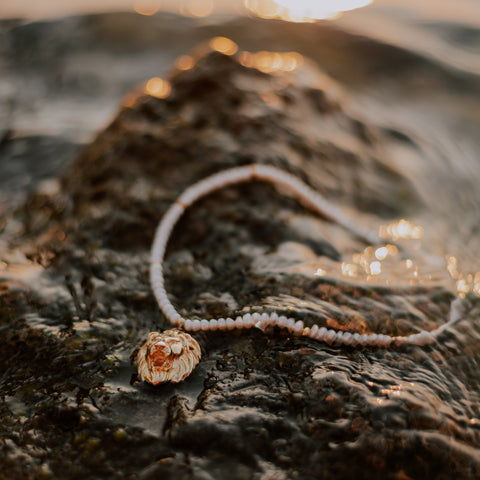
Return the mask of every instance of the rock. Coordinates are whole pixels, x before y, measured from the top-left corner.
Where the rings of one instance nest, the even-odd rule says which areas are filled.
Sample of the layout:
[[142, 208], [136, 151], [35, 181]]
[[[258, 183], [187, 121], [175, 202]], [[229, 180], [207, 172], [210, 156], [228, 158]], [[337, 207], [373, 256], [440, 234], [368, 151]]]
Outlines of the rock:
[[[140, 346], [149, 331], [167, 329], [148, 285], [148, 255], [155, 228], [168, 206], [191, 183], [221, 169], [254, 162], [270, 164], [294, 173], [368, 228], [423, 208], [420, 196], [406, 175], [390, 161], [391, 134], [350, 113], [342, 88], [307, 62], [298, 72], [269, 74], [245, 65], [245, 58], [212, 51], [198, 55], [191, 70], [172, 72], [170, 96], [160, 99], [141, 91], [83, 151], [62, 178], [60, 187], [38, 190], [16, 214], [21, 228], [10, 240], [10, 255], [20, 251], [19, 261], [2, 264], [0, 389], [3, 397], [0, 465], [7, 478], [233, 478], [478, 478], [480, 471], [476, 389], [480, 378], [477, 365], [479, 328], [472, 320], [480, 305], [474, 297], [465, 317], [433, 346], [400, 348], [395, 350], [338, 348], [277, 332], [219, 332], [197, 335], [204, 357], [194, 373], [182, 384], [153, 387], [139, 381], [130, 362], [131, 351]], [[367, 252], [365, 244], [334, 223], [315, 216], [283, 192], [263, 183], [249, 183], [218, 191], [190, 207], [175, 229], [167, 253], [167, 288], [175, 305], [185, 314], [226, 316], [267, 305], [275, 311], [327, 326], [394, 335], [433, 329], [446, 321], [453, 295], [446, 287], [404, 282], [406, 274], [392, 283], [350, 277], [342, 270], [350, 255]], [[407, 257], [417, 259], [421, 254], [399, 251], [392, 261], [397, 269]], [[328, 268], [327, 275], [313, 275], [322, 264]]]

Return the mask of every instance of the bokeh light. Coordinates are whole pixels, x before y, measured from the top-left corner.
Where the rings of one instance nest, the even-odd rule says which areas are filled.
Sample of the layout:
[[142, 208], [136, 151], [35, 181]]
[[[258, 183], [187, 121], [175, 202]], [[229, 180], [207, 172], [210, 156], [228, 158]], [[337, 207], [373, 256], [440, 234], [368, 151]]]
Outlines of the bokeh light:
[[181, 9], [181, 13], [189, 16], [201, 18], [210, 16], [214, 9], [214, 0], [187, 0]]
[[188, 70], [194, 67], [195, 62], [192, 56], [188, 55], [183, 55], [179, 57], [178, 57], [176, 61], [175, 62], [175, 67], [179, 70]]
[[304, 60], [303, 56], [296, 52], [277, 52], [261, 51], [254, 53], [245, 51], [240, 53], [239, 60], [243, 66], [255, 68], [265, 73], [282, 72], [289, 72], [294, 70], [303, 64]]
[[171, 86], [169, 82], [158, 77], [153, 77], [147, 81], [145, 87], [145, 91], [147, 94], [157, 98], [166, 98], [170, 94], [171, 90]]
[[237, 44], [230, 39], [222, 36], [218, 36], [211, 39], [209, 44], [212, 49], [217, 51], [226, 55], [234, 55], [238, 50]]
[[379, 230], [379, 236], [382, 238], [386, 238], [394, 240], [405, 239], [419, 239], [423, 237], [424, 233], [423, 227], [415, 224], [405, 219], [402, 219], [397, 222], [391, 223], [386, 225], [382, 225]]
[[161, 9], [162, 5], [162, 0], [134, 0], [133, 7], [134, 11], [142, 15], [148, 16], [153, 15]]

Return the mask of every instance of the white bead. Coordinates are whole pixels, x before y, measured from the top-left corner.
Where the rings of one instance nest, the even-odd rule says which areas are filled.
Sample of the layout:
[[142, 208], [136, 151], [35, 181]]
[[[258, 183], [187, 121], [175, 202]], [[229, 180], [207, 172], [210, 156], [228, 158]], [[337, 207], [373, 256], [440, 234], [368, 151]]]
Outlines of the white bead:
[[443, 330], [443, 328], [441, 331], [441, 327], [438, 328], [431, 331], [430, 330], [430, 334], [435, 338], [438, 337]]
[[349, 332], [344, 332], [343, 335], [342, 339], [344, 344], [347, 345], [351, 345], [352, 341], [352, 339], [353, 335]]
[[252, 314], [252, 321], [256, 328], [263, 329], [264, 327], [264, 323], [261, 319], [261, 315], [257, 312]]
[[210, 326], [210, 330], [212, 331], [216, 331], [218, 327], [218, 323], [216, 319], [211, 319], [209, 322]]
[[240, 329], [244, 328], [243, 318], [241, 316], [237, 316], [235, 320], [235, 328]]
[[317, 324], [315, 324], [311, 327], [310, 331], [310, 335], [309, 333], [310, 338], [316, 338], [316, 336], [319, 330], [319, 328]]
[[369, 345], [368, 344], [369, 334], [363, 334], [360, 336], [360, 340], [359, 343], [363, 346]]
[[164, 279], [161, 273], [157, 273], [151, 276], [151, 284], [161, 288], [163, 288], [164, 283]]
[[368, 345], [373, 346], [375, 346], [377, 343], [377, 334], [374, 333], [369, 335], [368, 344]]
[[202, 319], [200, 322], [201, 326], [200, 327], [202, 331], [208, 331], [210, 326], [209, 323], [209, 321], [205, 319]]
[[434, 336], [429, 332], [424, 330], [422, 330], [418, 335], [418, 341], [420, 342], [419, 345], [423, 345], [422, 346], [433, 343], [435, 340]]
[[326, 335], [328, 331], [326, 327], [321, 327], [318, 332], [316, 336], [317, 339], [324, 341]]
[[330, 329], [325, 336], [325, 342], [329, 344], [332, 344], [334, 341], [336, 337], [336, 331], [332, 329]]
[[244, 328], [251, 328], [254, 324], [251, 314], [247, 313], [248, 314], [243, 315], [243, 322]]
[[198, 319], [194, 319], [192, 323], [192, 331], [199, 331], [201, 327], [201, 324], [199, 320]]
[[353, 346], [358, 345], [361, 343], [361, 335], [358, 333], [354, 333], [352, 339], [352, 343], [351, 343]]
[[288, 320], [286, 316], [279, 316], [278, 320], [277, 321], [277, 325], [281, 328], [286, 328], [287, 323], [287, 319]]
[[293, 329], [293, 333], [297, 336], [301, 336], [303, 333], [304, 325], [303, 321], [299, 320], [300, 321], [295, 322]]
[[192, 330], [193, 322], [189, 319], [185, 321], [184, 325], [184, 329], [187, 331], [188, 331]]
[[277, 322], [279, 317], [277, 313], [276, 312], [272, 312], [270, 315], [270, 321], [272, 325], [275, 325]]
[[287, 328], [289, 332], [293, 332], [295, 323], [295, 319], [291, 318], [288, 318], [286, 322], [286, 328]]
[[235, 327], [235, 321], [231, 318], [227, 318], [226, 320], [226, 324], [227, 330], [233, 330]]
[[219, 331], [220, 330], [225, 330], [226, 328], [226, 322], [224, 318], [219, 318], [217, 322]]

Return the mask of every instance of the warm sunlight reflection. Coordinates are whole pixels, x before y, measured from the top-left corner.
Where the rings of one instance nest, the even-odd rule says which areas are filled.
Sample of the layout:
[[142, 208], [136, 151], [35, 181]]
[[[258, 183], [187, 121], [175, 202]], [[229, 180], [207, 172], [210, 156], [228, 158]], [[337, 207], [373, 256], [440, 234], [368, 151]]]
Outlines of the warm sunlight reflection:
[[154, 97], [161, 98], [166, 98], [169, 94], [171, 90], [171, 86], [169, 82], [158, 77], [153, 77], [146, 82], [145, 88], [145, 92], [150, 95]]
[[379, 230], [379, 234], [381, 238], [389, 238], [393, 240], [406, 239], [419, 239], [423, 237], [424, 231], [422, 226], [416, 225], [409, 221], [404, 219], [402, 219], [397, 222], [381, 226]]
[[238, 48], [237, 44], [228, 38], [219, 36], [220, 37], [215, 37], [210, 40], [209, 44], [212, 49], [217, 51], [226, 55], [233, 55], [237, 52]]
[[480, 295], [480, 272], [472, 273], [463, 272], [459, 272], [458, 267], [458, 261], [456, 257], [452, 255], [447, 255], [446, 260], [447, 263], [446, 268], [448, 272], [452, 279], [456, 280], [456, 288], [459, 296], [463, 297], [467, 294], [471, 292], [477, 295]]
[[158, 12], [162, 6], [162, 0], [134, 0], [133, 7], [134, 11], [142, 15], [150, 16]]
[[358, 271], [357, 265], [352, 264], [343, 262], [341, 265], [342, 275], [352, 277], [356, 277], [357, 275], [357, 269]]
[[372, 2], [372, 0], [244, 0], [245, 7], [258, 16], [264, 18], [278, 18], [289, 21], [300, 22], [312, 22], [320, 19], [333, 18], [346, 11], [366, 6]]
[[195, 62], [194, 61], [193, 57], [189, 55], [183, 55], [179, 57], [178, 57], [176, 61], [175, 62], [175, 67], [180, 70], [188, 70], [192, 68], [193, 68]]
[[456, 257], [452, 256], [447, 256], [447, 265], [446, 267], [448, 272], [453, 279], [457, 279], [459, 275], [458, 270], [458, 262]]
[[388, 397], [393, 396], [400, 396], [402, 388], [402, 385], [392, 385], [388, 388], [385, 388], [381, 390], [382, 395], [384, 395]]
[[247, 67], [253, 67], [265, 73], [280, 72], [288, 72], [294, 70], [303, 64], [304, 60], [303, 56], [296, 52], [276, 52], [260, 51], [256, 53], [252, 53], [245, 51], [240, 54], [239, 60], [241, 64]]
[[378, 261], [374, 261], [369, 264], [369, 274], [372, 275], [377, 275], [381, 274], [381, 263]]
[[182, 6], [181, 13], [189, 16], [201, 18], [211, 15], [214, 9], [214, 4], [213, 0], [189, 0]]

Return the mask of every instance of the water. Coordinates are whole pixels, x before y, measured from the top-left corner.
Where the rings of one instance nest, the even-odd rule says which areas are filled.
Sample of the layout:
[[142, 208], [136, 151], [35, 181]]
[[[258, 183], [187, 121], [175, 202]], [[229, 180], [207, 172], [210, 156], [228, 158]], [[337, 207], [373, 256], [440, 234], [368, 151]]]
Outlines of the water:
[[[10, 131], [0, 153], [2, 199], [4, 204], [1, 275], [8, 287], [2, 290], [3, 355], [1, 360], [3, 435], [13, 443], [1, 468], [13, 478], [38, 474], [45, 464], [56, 476], [132, 474], [180, 478], [182, 471], [218, 478], [479, 478], [479, 354], [480, 350], [478, 218], [479, 140], [478, 26], [473, 15], [462, 14], [463, 1], [453, 17], [442, 10], [396, 10], [379, 3], [322, 27], [237, 18], [224, 25], [207, 25], [185, 18], [177, 28], [170, 17], [104, 16], [21, 26], [9, 32], [4, 60], [10, 69], [3, 81], [15, 102], [3, 128]], [[279, 165], [301, 175], [362, 226], [384, 233], [384, 245], [366, 245], [333, 223], [323, 221], [271, 188], [258, 185], [230, 188], [196, 205], [178, 226], [166, 260], [167, 289], [184, 316], [222, 316], [262, 307], [335, 328], [402, 335], [436, 327], [448, 319], [454, 296], [464, 296], [462, 318], [431, 347], [390, 350], [340, 348], [275, 332], [265, 335], [259, 331], [197, 335], [205, 355], [187, 382], [155, 388], [133, 381], [130, 354], [153, 328], [165, 328], [148, 286], [148, 249], [158, 216], [187, 184], [236, 159], [236, 151], [279, 163], [287, 150], [290, 162]], [[244, 50], [299, 52], [306, 57], [293, 89], [282, 74], [273, 81], [251, 74], [225, 90], [248, 98], [241, 113], [260, 127], [238, 133], [238, 114], [214, 92], [190, 109], [188, 93], [162, 111], [174, 134], [163, 138], [161, 121], [143, 137], [154, 109], [132, 117], [125, 134], [102, 138], [86, 154], [76, 170], [67, 170], [78, 150], [113, 115], [124, 93], [149, 77], [165, 77], [170, 64], [194, 44], [215, 35], [228, 35]], [[330, 115], [319, 113], [325, 99], [310, 92], [312, 85], [328, 87]], [[212, 122], [206, 132], [192, 121], [209, 107]], [[308, 56], [335, 80], [329, 80], [311, 72]], [[152, 149], [150, 141], [165, 141], [168, 148]], [[62, 184], [55, 180], [60, 169], [69, 172]], [[36, 41], [45, 38], [46, 29], [55, 48]], [[159, 163], [158, 151], [176, 161]], [[130, 444], [117, 443], [123, 429]], [[38, 190], [23, 209], [25, 194]], [[13, 461], [19, 453], [26, 456], [23, 465]], [[139, 32], [133, 41], [121, 32]], [[168, 27], [169, 43], [162, 32]]]

